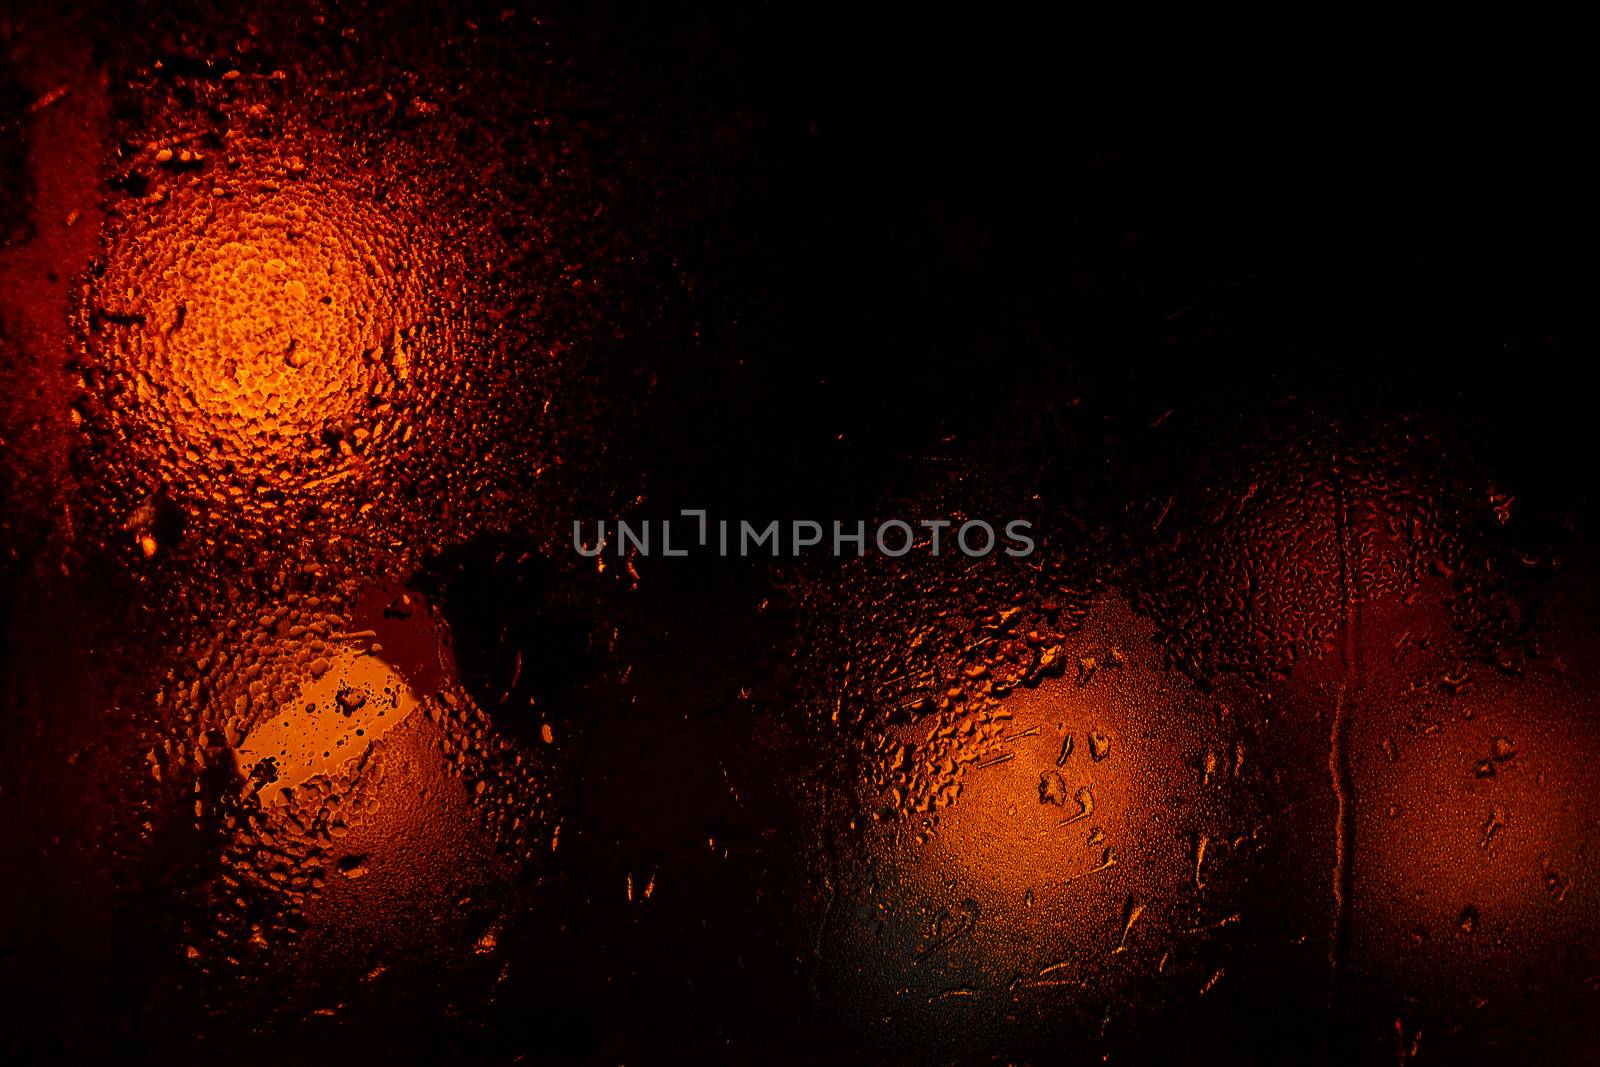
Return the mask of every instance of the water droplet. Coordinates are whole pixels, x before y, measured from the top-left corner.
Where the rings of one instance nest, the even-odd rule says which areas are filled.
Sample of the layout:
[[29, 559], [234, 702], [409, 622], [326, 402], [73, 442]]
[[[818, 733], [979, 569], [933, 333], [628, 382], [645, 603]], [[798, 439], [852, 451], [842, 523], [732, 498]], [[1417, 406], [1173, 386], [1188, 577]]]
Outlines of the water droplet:
[[1108, 736], [1097, 729], [1090, 732], [1088, 737], [1092, 759], [1096, 762], [1104, 760], [1109, 754], [1111, 743]]
[[1038, 784], [1038, 793], [1040, 802], [1063, 807], [1067, 801], [1067, 787], [1061, 775], [1053, 770], [1047, 770], [1040, 773]]

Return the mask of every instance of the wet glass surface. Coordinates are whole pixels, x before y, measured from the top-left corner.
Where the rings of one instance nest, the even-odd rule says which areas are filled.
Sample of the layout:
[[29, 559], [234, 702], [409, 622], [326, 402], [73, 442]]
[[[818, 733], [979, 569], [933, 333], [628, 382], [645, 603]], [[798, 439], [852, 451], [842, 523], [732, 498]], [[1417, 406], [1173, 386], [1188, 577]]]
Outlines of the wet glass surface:
[[[1579, 157], [1558, 116], [1451, 106], [1417, 116], [1388, 96], [1138, 104], [1118, 72], [1068, 58], [1068, 28], [609, 9], [146, 5], [115, 12], [24, 4], [0, 17], [0, 616], [5, 632], [0, 757], [0, 1049], [7, 1061], [278, 1061], [312, 1051], [400, 1062], [1359, 1063], [1589, 1063], [1600, 1023], [1595, 583], [1574, 258]], [[920, 525], [906, 554], [575, 552], [573, 521], [693, 522], [682, 508], [737, 522], [949, 520], [943, 553]], [[1031, 522], [1035, 551], [969, 558], [949, 541], [969, 519]]]

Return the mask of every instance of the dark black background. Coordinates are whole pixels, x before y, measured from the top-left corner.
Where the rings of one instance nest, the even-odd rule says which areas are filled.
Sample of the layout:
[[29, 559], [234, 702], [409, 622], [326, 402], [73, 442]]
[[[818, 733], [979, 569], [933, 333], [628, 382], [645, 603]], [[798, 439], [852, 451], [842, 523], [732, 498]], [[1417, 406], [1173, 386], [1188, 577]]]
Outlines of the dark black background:
[[[1131, 31], [1080, 17], [895, 17], [763, 7], [732, 17], [603, 19], [597, 45], [641, 99], [663, 99], [664, 139], [674, 118], [722, 117], [736, 142], [735, 169], [698, 176], [728, 196], [701, 279], [738, 319], [726, 343], [751, 369], [717, 380], [716, 418], [701, 422], [700, 468], [736, 464], [732, 485], [839, 485], [847, 465], [876, 492], [892, 480], [882, 467], [951, 433], [997, 432], [1080, 398], [1112, 436], [1127, 441], [1164, 412], [1203, 435], [1285, 398], [1310, 397], [1326, 409], [1365, 413], [1436, 411], [1557, 497], [1570, 496], [1586, 398], [1576, 384], [1582, 250], [1588, 228], [1571, 66], [1549, 35], [1471, 47], [1343, 27], [1348, 36], [1219, 32]], [[695, 449], [694, 420], [678, 418], [665, 439]]]

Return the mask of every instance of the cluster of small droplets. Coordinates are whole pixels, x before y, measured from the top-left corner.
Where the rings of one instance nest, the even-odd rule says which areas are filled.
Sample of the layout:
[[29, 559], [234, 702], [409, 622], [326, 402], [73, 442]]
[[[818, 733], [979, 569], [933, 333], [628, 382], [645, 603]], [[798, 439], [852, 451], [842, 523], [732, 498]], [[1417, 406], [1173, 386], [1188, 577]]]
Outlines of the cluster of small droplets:
[[[999, 751], [1008, 718], [1004, 697], [1019, 687], [1032, 686], [1067, 669], [1065, 642], [1088, 610], [1092, 591], [1070, 580], [1068, 563], [1055, 559], [1041, 572], [1023, 563], [991, 561], [957, 569], [941, 558], [882, 560], [869, 558], [850, 568], [847, 580], [826, 595], [815, 593], [808, 607], [807, 656], [819, 660], [817, 676], [828, 675], [829, 690], [815, 694], [813, 705], [860, 745], [881, 817], [924, 813], [952, 803], [960, 795], [962, 777]], [[920, 741], [908, 746], [889, 728], [896, 724], [915, 724]]]
[[[399, 758], [390, 742], [407, 730], [437, 752], [441, 773], [459, 782], [469, 810], [467, 817], [505, 858], [521, 862], [549, 848], [545, 783], [533, 761], [501, 736], [459, 683], [446, 675], [438, 691], [422, 695], [418, 707], [402, 706], [387, 737], [363, 738], [347, 759], [303, 778], [284, 780], [270, 758], [245, 767], [241, 754], [280, 718], [295, 724], [310, 714], [305, 687], [377, 652], [362, 652], [351, 661], [352, 628], [361, 622], [350, 613], [350, 594], [331, 598], [295, 594], [268, 608], [242, 614], [218, 627], [208, 645], [195, 649], [189, 676], [174, 675], [160, 696], [173, 729], [145, 755], [157, 798], [149, 798], [147, 830], [154, 833], [165, 817], [189, 821], [217, 842], [222, 862], [203, 888], [213, 928], [193, 934], [205, 959], [246, 959], [251, 945], [295, 937], [306, 925], [305, 914], [332, 877], [359, 878], [365, 869], [341, 848], [341, 839], [367, 826], [379, 810], [392, 760], [416, 758], [414, 744]], [[362, 694], [369, 704], [378, 694]]]
[[1426, 445], [1398, 430], [1379, 427], [1363, 437], [1332, 424], [1317, 423], [1314, 429], [1253, 448], [1227, 467], [1225, 477], [1197, 480], [1189, 490], [1163, 503], [1143, 568], [1131, 584], [1139, 609], [1153, 618], [1171, 664], [1195, 679], [1208, 680], [1228, 673], [1264, 682], [1285, 677], [1296, 662], [1328, 650], [1360, 604], [1405, 596], [1431, 575], [1454, 576], [1466, 557], [1467, 501], [1438, 479]]
[[440, 294], [461, 283], [457, 255], [430, 235], [425, 220], [398, 216], [329, 160], [313, 166], [260, 145], [239, 144], [234, 165], [170, 176], [159, 196], [133, 205], [110, 233], [103, 261], [85, 289], [79, 414], [102, 443], [112, 477], [140, 499], [157, 494], [176, 501], [194, 519], [227, 521], [234, 537], [305, 525], [308, 517], [331, 512], [345, 519], [400, 487], [432, 409], [446, 405], [460, 379], [466, 327]]

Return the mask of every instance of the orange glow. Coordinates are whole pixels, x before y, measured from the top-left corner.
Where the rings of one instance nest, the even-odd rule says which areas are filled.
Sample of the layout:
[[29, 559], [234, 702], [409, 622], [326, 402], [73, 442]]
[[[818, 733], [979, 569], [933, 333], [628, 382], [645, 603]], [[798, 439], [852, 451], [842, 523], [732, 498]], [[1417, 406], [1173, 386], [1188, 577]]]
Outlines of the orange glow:
[[319, 146], [311, 162], [266, 145], [239, 143], [224, 165], [193, 172], [162, 169], [160, 190], [135, 205], [124, 225], [111, 227], [101, 266], [84, 294], [86, 418], [114, 433], [116, 463], [146, 493], [159, 490], [197, 508], [297, 504], [328, 499], [339, 482], [381, 490], [383, 471], [412, 449], [424, 408], [447, 399], [446, 383], [460, 380], [459, 308], [450, 295], [460, 290], [461, 250], [435, 238], [413, 204], [383, 195], [370, 178], [343, 174], [335, 146]]
[[399, 238], [380, 211], [347, 196], [335, 185], [305, 179], [287, 180], [256, 163], [257, 175], [234, 179], [235, 188], [225, 196], [197, 181], [177, 188], [158, 210], [159, 224], [130, 234], [111, 251], [93, 312], [108, 324], [99, 334], [101, 356], [123, 376], [150, 460], [159, 463], [194, 490], [243, 495], [247, 482], [214, 477], [234, 467], [276, 488], [293, 490], [307, 479], [308, 445], [331, 433], [342, 462], [390, 430], [390, 424], [367, 416], [368, 397], [382, 398], [409, 377], [405, 353], [397, 344], [396, 321], [405, 309], [395, 269]]
[[[1225, 977], [1229, 939], [1241, 926], [1239, 889], [1259, 824], [1247, 798], [1249, 727], [1227, 696], [1203, 693], [1162, 667], [1149, 624], [1136, 618], [1125, 601], [1101, 600], [1052, 651], [1065, 670], [983, 702], [967, 691], [947, 708], [897, 728], [889, 780], [945, 775], [951, 782], [926, 794], [941, 799], [868, 822], [848, 862], [846, 921], [827, 951], [853, 964], [830, 978], [869, 1011], [902, 1017], [913, 1030], [950, 1010], [952, 999], [1014, 1020], [1066, 1012], [1093, 1026], [1105, 996], [1147, 980], [1151, 968], [1176, 991], [1204, 995]], [[957, 708], [951, 735], [973, 739], [952, 752], [943, 729]], [[865, 784], [870, 797], [882, 770]]]
[[362, 760], [372, 745], [407, 718], [418, 707], [419, 697], [406, 681], [374, 651], [353, 647], [338, 650], [331, 661], [326, 657], [314, 660], [308, 681], [280, 713], [256, 725], [235, 750], [240, 770], [268, 803], [279, 802], [286, 793], [315, 778], [334, 775], [354, 761]]
[[[1352, 752], [1357, 802], [1352, 963], [1372, 980], [1399, 991], [1458, 987], [1460, 1007], [1495, 991], [1508, 975], [1527, 969], [1527, 981], [1540, 976], [1541, 960], [1595, 937], [1596, 917], [1580, 903], [1596, 878], [1595, 859], [1584, 838], [1600, 819], [1590, 782], [1600, 753], [1588, 692], [1593, 692], [1575, 654], [1528, 663], [1517, 678], [1482, 664], [1466, 664], [1412, 637], [1447, 627], [1436, 598], [1425, 594], [1415, 603], [1369, 612], [1364, 639], [1374, 673]], [[1559, 642], [1564, 646], [1584, 628], [1572, 620]]]

